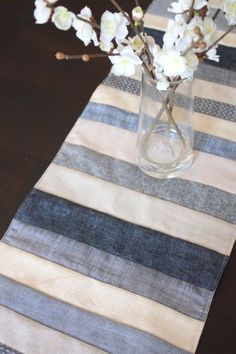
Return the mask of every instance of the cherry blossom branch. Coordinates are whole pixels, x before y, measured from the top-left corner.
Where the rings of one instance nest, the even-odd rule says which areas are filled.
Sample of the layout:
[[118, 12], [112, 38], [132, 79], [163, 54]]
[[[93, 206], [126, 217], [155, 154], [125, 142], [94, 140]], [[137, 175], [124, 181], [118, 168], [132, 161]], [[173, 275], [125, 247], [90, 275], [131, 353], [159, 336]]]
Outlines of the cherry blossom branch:
[[84, 22], [89, 24], [94, 28], [100, 29], [100, 27], [97, 23], [97, 22], [93, 20], [94, 21], [88, 20], [86, 19], [77, 15], [77, 19], [78, 19]]
[[221, 35], [221, 37], [219, 37], [211, 46], [210, 44], [209, 48], [204, 52], [200, 54], [205, 54], [211, 49], [217, 45], [225, 36], [231, 32], [236, 28], [236, 24], [232, 26], [226, 31], [226, 32]]
[[[163, 96], [159, 90], [157, 88], [157, 92], [161, 100], [163, 107], [161, 115], [165, 110], [166, 112], [170, 122], [172, 123], [180, 137], [181, 140], [184, 146], [186, 145], [185, 140], [178, 126], [173, 117], [172, 113], [172, 109], [168, 107], [169, 99], [165, 100]], [[143, 63], [144, 68], [148, 74], [149, 75], [150, 75], [152, 80], [156, 80], [155, 76], [153, 73], [148, 67], [144, 60], [139, 56]], [[177, 89], [178, 85], [174, 85], [176, 86], [172, 89], [173, 91], [174, 94], [176, 89]], [[153, 128], [155, 126], [154, 122], [153, 124]]]
[[139, 6], [139, 2], [140, 1], [136, 0], [135, 1], [136, 6]]
[[138, 36], [142, 42], [145, 48], [145, 50], [148, 56], [150, 62], [152, 57], [153, 59], [152, 53], [150, 51], [146, 41], [143, 38], [135, 25], [130, 17], [122, 8], [117, 2], [116, 0], [110, 0], [110, 1], [117, 9], [117, 10], [121, 12], [123, 16], [127, 19], [131, 27]]
[[105, 53], [87, 54], [79, 54], [74, 55], [66, 54], [62, 52], [57, 52], [55, 56], [57, 60], [83, 60], [84, 62], [88, 62], [90, 59], [101, 58], [120, 55], [119, 53]]

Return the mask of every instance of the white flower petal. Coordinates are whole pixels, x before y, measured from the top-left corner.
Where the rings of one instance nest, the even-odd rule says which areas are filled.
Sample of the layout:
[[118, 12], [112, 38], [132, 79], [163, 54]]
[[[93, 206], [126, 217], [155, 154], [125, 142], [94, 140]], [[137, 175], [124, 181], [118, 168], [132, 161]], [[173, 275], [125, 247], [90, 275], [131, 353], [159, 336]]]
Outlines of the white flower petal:
[[220, 7], [225, 14], [225, 16], [227, 20], [229, 25], [235, 25], [236, 23], [236, 0], [225, 0], [221, 3]]
[[54, 9], [53, 17], [52, 15], [52, 21], [58, 29], [63, 30], [65, 31], [70, 29], [72, 25], [73, 20], [75, 17], [75, 15], [71, 12], [67, 10], [68, 9], [63, 6], [59, 6]]
[[110, 43], [115, 37], [117, 44], [121, 43], [125, 39], [128, 34], [127, 24], [128, 24], [127, 20], [122, 14], [118, 13], [112, 13], [109, 11], [105, 11], [102, 16], [101, 19], [101, 30], [100, 41], [104, 43]]
[[131, 76], [135, 73], [135, 69], [136, 65], [140, 65], [143, 63], [142, 62], [138, 56], [134, 52], [131, 47], [127, 46], [128, 47], [123, 47], [118, 55], [109, 56], [109, 58], [113, 65], [112, 67], [112, 71], [115, 75], [120, 76], [120, 75], [127, 76]]
[[39, 7], [38, 5], [34, 11], [34, 16], [37, 24], [42, 24], [47, 23], [51, 15], [51, 9], [46, 6], [47, 5], [43, 6], [39, 5]]
[[175, 50], [171, 49], [172, 50], [167, 50], [165, 54], [161, 57], [160, 63], [163, 68], [163, 70], [164, 74], [168, 77], [175, 77], [181, 75], [186, 71], [187, 67], [187, 63], [186, 59], [182, 56], [181, 57], [180, 53]]

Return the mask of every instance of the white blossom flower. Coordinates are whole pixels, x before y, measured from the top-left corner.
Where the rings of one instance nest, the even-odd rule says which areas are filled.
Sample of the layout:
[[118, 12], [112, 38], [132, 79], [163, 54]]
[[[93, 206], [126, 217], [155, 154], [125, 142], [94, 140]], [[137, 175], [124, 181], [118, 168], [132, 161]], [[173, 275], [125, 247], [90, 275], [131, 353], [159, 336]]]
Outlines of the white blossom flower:
[[[97, 35], [93, 28], [91, 24], [85, 22], [74, 16], [72, 25], [76, 31], [76, 35], [80, 40], [84, 42], [85, 46], [87, 46], [93, 41], [95, 46], [98, 46], [99, 44], [97, 37]], [[81, 11], [78, 15], [79, 16], [86, 20], [90, 21], [92, 14], [91, 10], [86, 5]]]
[[229, 25], [235, 25], [236, 23], [236, 0], [223, 0], [219, 7], [225, 14], [225, 16], [227, 20]]
[[163, 37], [164, 46], [167, 48], [172, 48], [180, 34], [180, 32], [183, 32], [184, 28], [186, 25], [186, 23], [184, 17], [181, 15], [176, 15], [175, 18], [175, 20], [170, 19], [168, 22], [167, 28], [166, 32]]
[[144, 13], [141, 7], [140, 6], [136, 6], [132, 11], [132, 17], [134, 21], [138, 21], [142, 20], [142, 19], [144, 15]]
[[118, 45], [119, 44], [124, 40], [128, 33], [128, 29], [127, 28], [128, 22], [127, 20], [122, 14], [118, 13], [112, 13], [109, 11], [105, 11], [102, 16], [101, 19], [101, 30], [100, 41], [103, 43], [110, 43], [115, 37], [115, 39]]
[[206, 54], [208, 59], [211, 60], [218, 62], [219, 62], [219, 58], [220, 58], [218, 54], [217, 53], [216, 48], [213, 48], [209, 50], [209, 52], [208, 50]]
[[114, 46], [113, 42], [107, 42], [103, 43], [105, 42], [100, 42], [100, 43], [99, 45], [101, 50], [105, 52], [110, 52], [114, 47]]
[[38, 24], [42, 24], [47, 23], [51, 15], [52, 11], [47, 5], [47, 3], [43, 0], [36, 0], [35, 3], [34, 17], [35, 17], [37, 25]]
[[155, 44], [156, 45], [149, 46], [150, 51], [153, 57], [153, 65], [156, 70], [156, 72], [162, 72], [163, 70], [161, 63], [162, 61], [162, 56], [164, 55], [164, 51], [161, 49], [159, 45]]
[[206, 43], [208, 47], [209, 46], [218, 38], [217, 27], [214, 20], [213, 19], [209, 17], [205, 17], [203, 21], [202, 29], [202, 33], [204, 37], [203, 39]]
[[178, 51], [174, 49], [170, 49], [165, 52], [160, 58], [160, 65], [162, 66], [164, 74], [168, 77], [171, 77], [180, 76], [186, 71], [187, 67], [187, 62], [185, 57], [181, 56], [181, 55]]
[[156, 87], [159, 91], [165, 91], [169, 88], [170, 84], [166, 76], [162, 73], [156, 72], [155, 74], [157, 82]]
[[186, 58], [187, 66], [185, 71], [181, 76], [182, 79], [191, 79], [193, 77], [194, 73], [197, 69], [199, 64], [199, 61], [197, 55], [191, 52], [190, 52], [184, 57]]
[[75, 17], [74, 13], [73, 13], [69, 11], [63, 6], [59, 6], [54, 9], [53, 17], [52, 15], [52, 21], [58, 29], [63, 30], [65, 31], [70, 29], [72, 25], [73, 20]]
[[[192, 0], [178, 0], [178, 2], [174, 2], [169, 5], [172, 7], [168, 8], [168, 11], [181, 14], [182, 13], [190, 9], [191, 8]], [[195, 0], [194, 6], [194, 10], [199, 10], [203, 8], [204, 6], [208, 6], [208, 1], [204, 0]]]
[[127, 76], [132, 76], [135, 72], [135, 67], [142, 64], [142, 62], [136, 53], [135, 54], [133, 50], [131, 47], [127, 46], [121, 49], [118, 55], [109, 56], [109, 58], [113, 65], [112, 68], [112, 73], [113, 73], [118, 76], [122, 75]]

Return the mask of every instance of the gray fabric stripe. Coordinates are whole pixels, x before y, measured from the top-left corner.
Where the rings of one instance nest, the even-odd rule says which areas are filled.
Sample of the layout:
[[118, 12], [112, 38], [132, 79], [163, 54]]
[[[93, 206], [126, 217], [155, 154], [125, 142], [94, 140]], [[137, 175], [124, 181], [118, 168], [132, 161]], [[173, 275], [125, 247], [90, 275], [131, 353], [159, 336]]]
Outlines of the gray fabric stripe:
[[146, 353], [181, 354], [187, 353], [149, 334], [120, 324], [105, 318], [83, 310], [47, 296], [30, 288], [15, 282], [0, 275], [0, 303], [4, 306], [43, 324], [47, 326], [60, 331], [85, 342], [115, 354], [128, 353]]
[[114, 183], [121, 185], [139, 192], [154, 196], [186, 207], [206, 213], [231, 223], [236, 224], [236, 196], [227, 192], [218, 189], [210, 186], [190, 181], [177, 178], [170, 180], [158, 180], [143, 174], [137, 166], [131, 164], [96, 152], [82, 146], [75, 145], [64, 143], [62, 147], [56, 156], [54, 162], [67, 167], [77, 169], [81, 171]]
[[[232, 104], [224, 103], [209, 99], [199, 97], [195, 97], [194, 106], [194, 110], [197, 112], [220, 118], [231, 121], [236, 122], [236, 107]], [[104, 85], [130, 93], [136, 95], [140, 95], [141, 84], [140, 81], [130, 78], [121, 76], [117, 76], [110, 74], [103, 82]]]
[[[0, 354], [23, 354], [23, 353], [11, 348], [11, 347], [8, 346], [0, 342]], [[13, 330], [14, 332], [14, 329]]]
[[182, 281], [159, 272], [103, 251], [83, 243], [76, 241], [41, 228], [13, 220], [7, 232], [4, 237], [3, 241], [8, 244], [45, 258], [103, 282], [125, 289], [158, 302], [186, 315], [205, 322], [210, 304], [214, 293], [205, 289], [197, 287], [189, 283]]
[[[112, 106], [90, 102], [85, 109], [81, 116], [81, 118], [94, 121], [98, 121], [107, 124], [124, 129], [135, 132], [137, 131], [138, 121], [138, 115]], [[194, 131], [194, 149], [205, 152], [215, 155], [234, 160], [236, 160], [236, 143], [222, 138], [216, 137], [202, 132]]]
[[203, 80], [208, 81], [214, 82], [219, 84], [227, 86], [236, 87], [236, 71], [232, 71], [219, 67], [215, 65], [210, 65], [205, 63], [201, 63], [203, 64], [200, 64], [198, 69], [196, 73], [196, 77]]

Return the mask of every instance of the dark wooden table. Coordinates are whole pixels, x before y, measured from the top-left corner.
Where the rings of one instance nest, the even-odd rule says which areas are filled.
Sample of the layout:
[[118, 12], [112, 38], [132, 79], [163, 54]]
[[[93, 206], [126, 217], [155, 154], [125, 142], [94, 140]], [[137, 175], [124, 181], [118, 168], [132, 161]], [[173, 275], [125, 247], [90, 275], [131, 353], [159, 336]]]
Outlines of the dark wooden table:
[[[107, 60], [86, 63], [80, 62], [58, 62], [53, 58], [56, 51], [60, 50], [70, 53], [77, 53], [84, 52], [84, 48], [76, 38], [73, 31], [64, 32], [58, 30], [49, 24], [41, 26], [35, 25], [32, 14], [34, 6], [33, 1], [25, 0], [1, 0], [0, 9], [0, 100], [1, 106], [0, 117], [0, 239], [4, 233], [21, 202], [40, 177], [53, 158], [68, 133], [79, 116], [96, 87], [107, 74], [110, 66]], [[236, 290], [235, 273], [233, 268], [236, 264], [236, 251], [235, 248], [218, 287], [198, 349], [197, 354], [236, 354], [235, 326], [236, 322]], [[97, 1], [85, 0], [65, 0], [60, 2], [77, 13], [85, 4], [93, 8], [94, 15], [99, 16], [106, 9], [112, 9], [109, 1], [101, 0]], [[134, 1], [120, 0], [121, 4], [127, 9], [131, 9]], [[142, 0], [143, 7], [147, 7], [151, 0]], [[93, 51], [92, 46], [89, 51]]]

